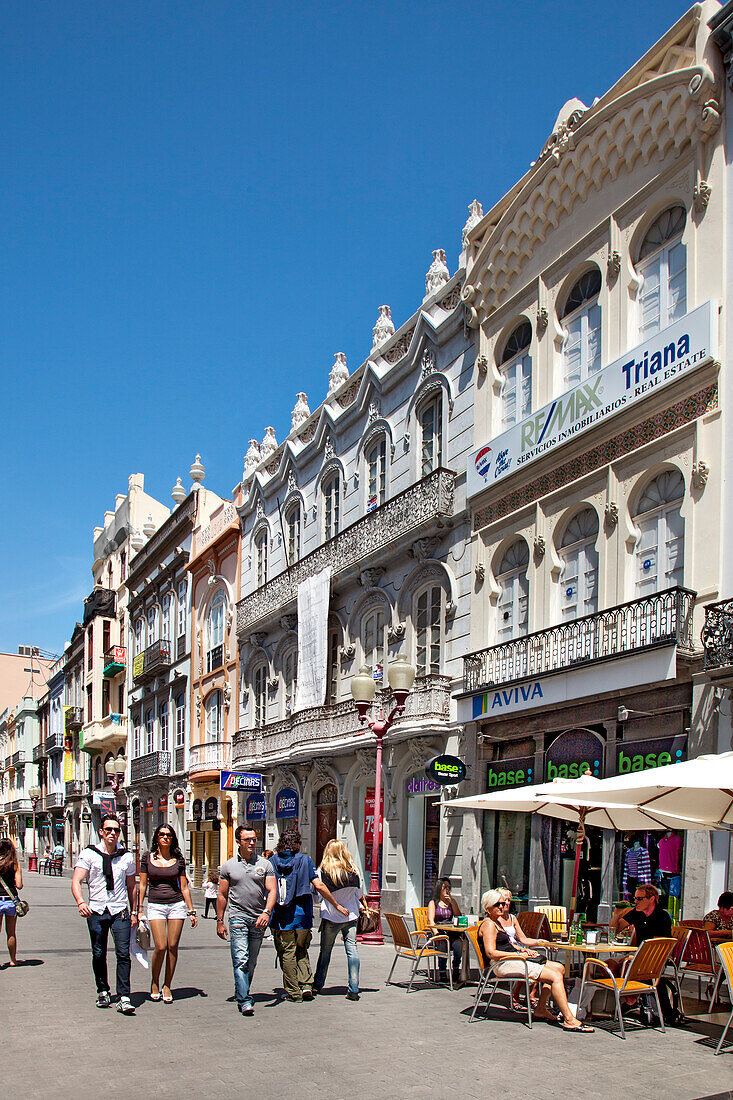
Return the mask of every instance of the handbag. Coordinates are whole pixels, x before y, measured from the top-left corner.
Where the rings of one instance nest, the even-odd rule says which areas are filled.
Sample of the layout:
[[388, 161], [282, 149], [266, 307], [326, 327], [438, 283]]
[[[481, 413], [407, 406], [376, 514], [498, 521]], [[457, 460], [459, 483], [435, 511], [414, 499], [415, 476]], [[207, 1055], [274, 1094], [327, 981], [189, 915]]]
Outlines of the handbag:
[[373, 932], [377, 929], [380, 919], [380, 910], [371, 908], [366, 903], [360, 908], [357, 921], [357, 932], [360, 934], [365, 934]]
[[14, 901], [16, 909], [16, 917], [22, 918], [28, 913], [30, 906], [28, 902], [20, 898], [14, 885], [6, 880], [3, 875], [3, 881], [10, 894]]
[[151, 935], [149, 926], [146, 920], [141, 918], [138, 921], [135, 934], [135, 941], [137, 945], [142, 951], [147, 953], [151, 947]]

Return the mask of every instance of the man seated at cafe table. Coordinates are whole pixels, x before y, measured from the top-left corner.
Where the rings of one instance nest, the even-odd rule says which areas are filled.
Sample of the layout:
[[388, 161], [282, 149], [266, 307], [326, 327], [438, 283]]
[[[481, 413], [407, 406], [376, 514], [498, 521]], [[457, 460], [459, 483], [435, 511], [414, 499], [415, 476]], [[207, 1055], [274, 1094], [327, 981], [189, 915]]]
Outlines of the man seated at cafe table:
[[718, 899], [718, 908], [706, 914], [703, 919], [706, 925], [708, 924], [712, 925], [715, 931], [729, 930], [733, 931], [733, 892], [729, 891], [724, 891]]
[[[647, 939], [670, 936], [672, 925], [670, 914], [658, 904], [659, 892], [652, 884], [638, 884], [634, 893], [634, 908], [621, 912], [616, 910], [609, 924], [609, 930], [614, 934], [633, 929], [632, 942], [638, 947]], [[606, 964], [611, 972], [617, 975], [621, 970], [624, 960], [610, 960]], [[638, 997], [625, 998], [621, 1010], [625, 1013], [631, 1010], [636, 1004]]]

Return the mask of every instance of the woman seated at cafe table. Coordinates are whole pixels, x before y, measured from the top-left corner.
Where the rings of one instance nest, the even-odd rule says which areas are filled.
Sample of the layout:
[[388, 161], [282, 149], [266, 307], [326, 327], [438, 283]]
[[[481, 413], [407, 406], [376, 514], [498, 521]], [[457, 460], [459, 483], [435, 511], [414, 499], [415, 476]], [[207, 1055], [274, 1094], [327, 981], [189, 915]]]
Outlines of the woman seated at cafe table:
[[[480, 902], [487, 919], [482, 921], [480, 931], [484, 953], [487, 959], [496, 964], [494, 970], [497, 976], [504, 978], [525, 978], [525, 961], [526, 971], [531, 981], [539, 981], [543, 987], [548, 987], [555, 1004], [562, 1017], [562, 1029], [567, 1032], [591, 1033], [594, 1029], [578, 1020], [570, 1011], [563, 981], [565, 969], [560, 963], [540, 961], [539, 953], [532, 946], [540, 946], [540, 941], [528, 940], [515, 922], [513, 935], [501, 925], [501, 919], [509, 904], [502, 890], [493, 889], [484, 893]], [[554, 1022], [555, 1017], [536, 1014], [537, 1018], [545, 1018]]]
[[[452, 898], [450, 882], [448, 878], [437, 879], [428, 908], [427, 917], [430, 928], [433, 934], [442, 934], [437, 925], [452, 924], [453, 918], [461, 916], [461, 910], [456, 901]], [[449, 936], [452, 955], [452, 979], [455, 985], [459, 980], [464, 938], [462, 934]], [[439, 977], [445, 980], [447, 972], [447, 960], [443, 957], [438, 958]]]

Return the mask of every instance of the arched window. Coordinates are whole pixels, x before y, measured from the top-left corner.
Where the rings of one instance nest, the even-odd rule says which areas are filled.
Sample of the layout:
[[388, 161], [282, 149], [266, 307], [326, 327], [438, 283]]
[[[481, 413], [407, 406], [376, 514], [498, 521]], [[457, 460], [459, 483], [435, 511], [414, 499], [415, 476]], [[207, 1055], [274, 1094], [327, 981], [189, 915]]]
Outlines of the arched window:
[[263, 664], [258, 666], [254, 671], [252, 683], [253, 693], [253, 714], [255, 727], [261, 727], [265, 725], [267, 720], [267, 666]]
[[386, 498], [386, 437], [382, 434], [368, 449], [365, 456], [367, 476], [367, 502], [366, 511], [371, 512], [385, 502]]
[[185, 703], [185, 695], [182, 691], [176, 698], [175, 702], [176, 710], [176, 746], [181, 748], [185, 743], [186, 724], [185, 717], [186, 712]]
[[439, 674], [441, 670], [444, 641], [444, 627], [445, 605], [443, 588], [439, 585], [432, 585], [415, 594], [415, 612], [416, 663], [417, 675]]
[[259, 588], [267, 582], [268, 560], [268, 534], [267, 530], [263, 530], [257, 536], [255, 540], [255, 567], [256, 583]]
[[283, 664], [284, 698], [283, 714], [289, 717], [294, 709], [297, 690], [297, 681], [298, 655], [297, 648], [293, 648], [286, 653]]
[[598, 570], [598, 554], [595, 546], [599, 529], [598, 516], [594, 508], [586, 507], [576, 514], [566, 526], [559, 549], [559, 555], [563, 563], [559, 581], [561, 618], [564, 622], [598, 612], [597, 590]]
[[384, 607], [379, 607], [371, 610], [363, 617], [361, 625], [361, 640], [363, 663], [373, 670], [379, 667], [384, 670], [386, 646], [386, 631]]
[[301, 532], [301, 514], [300, 505], [296, 503], [288, 509], [286, 516], [287, 550], [288, 565], [291, 565], [299, 560], [300, 554]]
[[442, 465], [442, 393], [438, 393], [421, 405], [418, 414], [421, 439], [421, 476], [426, 476]]
[[638, 293], [638, 320], [639, 334], [641, 341], [653, 335], [686, 313], [687, 302], [686, 289], [686, 249], [681, 239], [686, 223], [686, 212], [684, 206], [676, 205], [663, 212], [654, 222], [647, 232], [642, 242], [636, 266], [641, 279], [641, 286]]
[[223, 695], [221, 690], [216, 690], [207, 698], [205, 711], [206, 715], [206, 734], [208, 742], [217, 742], [223, 740]]
[[639, 597], [683, 584], [684, 534], [684, 521], [681, 515], [681, 503], [684, 497], [684, 481], [679, 471], [673, 470], [659, 475], [647, 486], [638, 503], [634, 517], [639, 533], [635, 554], [636, 568], [636, 592]]
[[500, 590], [497, 607], [498, 615], [497, 634], [500, 642], [506, 642], [526, 634], [528, 627], [528, 603], [529, 587], [527, 573], [529, 561], [529, 551], [525, 539], [518, 539], [508, 549], [501, 560], [496, 577]]
[[146, 753], [152, 753], [155, 749], [155, 726], [153, 709], [149, 708], [146, 712], [145, 717], [146, 743]]
[[227, 604], [226, 593], [220, 588], [213, 597], [207, 615], [207, 637], [208, 641], [207, 658], [207, 673], [220, 666], [224, 663], [224, 632]]
[[168, 703], [164, 702], [161, 706], [159, 712], [160, 738], [160, 750], [163, 752], [169, 752], [169, 720]]
[[501, 403], [501, 426], [503, 430], [517, 423], [531, 412], [531, 357], [529, 352], [532, 336], [532, 330], [530, 322], [524, 322], [515, 328], [505, 345], [500, 364], [500, 372], [502, 376]]
[[322, 488], [323, 498], [324, 533], [324, 539], [328, 540], [338, 534], [340, 521], [340, 490], [341, 480], [338, 472], [329, 477]]
[[563, 355], [565, 386], [570, 387], [584, 380], [601, 368], [601, 311], [597, 300], [601, 287], [601, 274], [596, 266], [584, 273], [571, 288], [560, 318], [564, 332]]

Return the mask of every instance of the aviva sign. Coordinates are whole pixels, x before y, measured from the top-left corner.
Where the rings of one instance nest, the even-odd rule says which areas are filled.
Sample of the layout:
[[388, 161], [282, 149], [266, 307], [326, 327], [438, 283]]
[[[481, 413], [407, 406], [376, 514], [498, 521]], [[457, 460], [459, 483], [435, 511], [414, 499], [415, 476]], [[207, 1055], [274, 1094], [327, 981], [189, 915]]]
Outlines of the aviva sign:
[[506, 478], [522, 467], [596, 425], [712, 359], [717, 351], [717, 305], [710, 300], [575, 387], [477, 449], [468, 460], [467, 487], [469, 497]]

